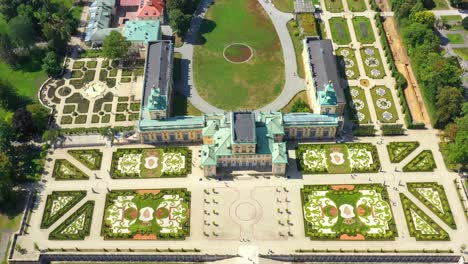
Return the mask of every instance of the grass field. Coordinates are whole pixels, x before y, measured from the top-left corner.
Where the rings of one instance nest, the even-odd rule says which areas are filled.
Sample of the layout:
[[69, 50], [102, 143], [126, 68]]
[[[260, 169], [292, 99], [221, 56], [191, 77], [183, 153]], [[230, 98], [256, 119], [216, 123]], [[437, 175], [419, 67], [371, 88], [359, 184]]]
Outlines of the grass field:
[[277, 9], [282, 12], [291, 13], [295, 12], [294, 11], [294, 7], [293, 0], [272, 0], [272, 2]]
[[[193, 67], [194, 73], [194, 80], [199, 93], [203, 98], [215, 106], [225, 110], [240, 109], [255, 109], [267, 104], [275, 99], [282, 91], [284, 84], [284, 61], [280, 42], [275, 29], [268, 16], [257, 1], [240, 0], [234, 1], [220, 0], [210, 7], [201, 26], [199, 39], [194, 51]], [[224, 59], [223, 52], [226, 47], [234, 43], [243, 43], [249, 45], [253, 50], [253, 56], [247, 63], [233, 64]]]
[[365, 2], [365, 0], [347, 0], [348, 6], [350, 11], [355, 12], [362, 12], [366, 10], [367, 8]]
[[333, 13], [337, 13], [345, 11], [343, 5], [342, 0], [325, 0], [325, 6], [326, 10]]
[[446, 16], [441, 16], [442, 21], [444, 24], [447, 23], [454, 23], [461, 22], [462, 18], [462, 16], [460, 15], [444, 15]]
[[463, 36], [461, 34], [455, 33], [453, 34], [447, 34], [447, 38], [448, 38], [450, 43], [453, 44], [463, 44], [464, 42]]
[[453, 51], [464, 60], [468, 60], [468, 48], [454, 48]]
[[356, 33], [357, 40], [362, 43], [365, 44], [371, 44], [375, 42], [375, 38], [370, 21], [367, 17], [360, 16], [358, 17], [354, 17], [352, 20], [353, 26]]
[[302, 78], [304, 78], [304, 69], [302, 55], [303, 49], [302, 38], [299, 34], [294, 36], [294, 32], [299, 30], [298, 27], [294, 27], [293, 25], [294, 21], [292, 20], [287, 23], [287, 27], [292, 40], [295, 51], [296, 60], [297, 66], [297, 75]]
[[302, 91], [298, 93], [297, 93], [286, 106], [282, 109], [281, 110], [282, 113], [288, 113], [292, 112], [292, 108], [295, 102], [301, 100], [305, 102], [308, 102], [307, 97], [306, 91]]
[[337, 43], [339, 45], [346, 45], [350, 43], [351, 39], [346, 19], [344, 18], [338, 17], [334, 17], [328, 20], [330, 24], [333, 42]]

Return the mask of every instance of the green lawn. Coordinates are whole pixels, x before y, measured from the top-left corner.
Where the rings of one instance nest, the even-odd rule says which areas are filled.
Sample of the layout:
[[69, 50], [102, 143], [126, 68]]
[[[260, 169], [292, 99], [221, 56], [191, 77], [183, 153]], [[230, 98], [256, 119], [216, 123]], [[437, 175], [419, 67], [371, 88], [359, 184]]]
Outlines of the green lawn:
[[365, 90], [359, 87], [354, 86], [344, 90], [349, 112], [350, 114], [350, 119], [354, 122], [361, 124], [367, 124], [371, 122], [371, 118], [365, 94]]
[[[273, 101], [281, 92], [284, 86], [284, 66], [283, 55], [280, 42], [275, 29], [268, 16], [259, 3], [255, 1], [242, 0], [234, 1], [220, 0], [210, 7], [200, 28], [201, 35], [198, 39], [198, 45], [195, 46], [193, 62], [194, 76], [194, 81], [200, 95], [212, 105], [226, 110], [239, 109], [256, 109]], [[253, 50], [253, 56], [247, 63], [235, 64], [231, 63], [224, 59], [223, 52], [225, 48], [234, 43], [243, 43], [249, 45]]]
[[377, 79], [382, 79], [385, 75], [385, 71], [383, 65], [383, 63], [381, 59], [379, 50], [373, 47], [364, 47], [360, 50], [366, 74], [368, 78]]
[[329, 20], [332, 36], [333, 42], [337, 43], [339, 45], [346, 45], [350, 43], [351, 39], [346, 19], [344, 18], [338, 17], [334, 17], [330, 19]]
[[468, 60], [468, 48], [454, 48], [453, 50], [455, 54], [456, 54], [462, 58], [464, 60]]
[[353, 80], [357, 79], [360, 75], [360, 74], [354, 50], [350, 48], [338, 48], [335, 52], [338, 64], [339, 71], [342, 77], [348, 80]]
[[365, 2], [365, 0], [347, 0], [348, 6], [350, 11], [355, 12], [362, 12], [366, 10], [367, 8]]
[[301, 14], [297, 14], [298, 23], [302, 29], [303, 35], [308, 36], [318, 36], [317, 24], [314, 14], [303, 13]]
[[453, 44], [462, 44], [464, 43], [464, 39], [462, 35], [458, 33], [454, 33], [452, 34], [447, 34], [447, 38], [448, 38], [450, 43]]
[[337, 13], [345, 11], [343, 5], [342, 0], [325, 0], [325, 6], [326, 10], [333, 13]]
[[295, 35], [294, 32], [298, 33], [299, 29], [298, 27], [293, 27], [294, 23], [296, 23], [296, 22], [292, 20], [287, 23], [287, 27], [291, 37], [295, 51], [296, 60], [297, 66], [297, 75], [302, 78], [304, 78], [304, 69], [302, 55], [303, 49], [302, 38], [299, 34]]
[[282, 113], [288, 113], [292, 112], [292, 108], [295, 102], [301, 100], [307, 103], [308, 101], [306, 91], [302, 91], [298, 93], [297, 93], [286, 106], [282, 109], [281, 110]]
[[441, 16], [442, 21], [444, 24], [449, 23], [454, 23], [461, 22], [462, 18], [462, 16], [460, 15], [444, 15], [446, 16]]
[[358, 17], [354, 17], [352, 20], [353, 26], [357, 36], [356, 36], [358, 41], [364, 44], [371, 44], [375, 42], [375, 38], [370, 21], [367, 17], [360, 16]]
[[188, 115], [197, 116], [202, 115], [202, 112], [198, 109], [194, 107], [188, 99], [184, 96], [178, 93], [175, 93], [174, 95], [173, 116], [177, 116]]
[[293, 0], [272, 0], [273, 5], [280, 11], [283, 12], [289, 13], [293, 13], [294, 11], [294, 7]]
[[378, 120], [383, 123], [395, 123], [398, 119], [398, 115], [396, 110], [395, 103], [394, 99], [389, 88], [381, 86], [375, 86], [371, 91], [372, 99]]

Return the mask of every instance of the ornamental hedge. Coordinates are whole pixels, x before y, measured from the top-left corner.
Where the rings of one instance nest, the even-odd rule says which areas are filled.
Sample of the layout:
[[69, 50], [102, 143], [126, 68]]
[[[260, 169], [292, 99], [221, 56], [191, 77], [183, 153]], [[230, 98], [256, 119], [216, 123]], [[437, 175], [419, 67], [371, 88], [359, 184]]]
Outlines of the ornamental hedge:
[[[44, 210], [40, 228], [45, 229], [49, 227], [57, 221], [61, 217], [73, 207], [81, 200], [86, 196], [87, 192], [85, 191], [54, 191], [49, 195], [47, 197], [46, 204]], [[52, 206], [54, 201], [60, 198], [65, 196], [72, 196], [73, 198], [55, 213], [56, 214], [51, 215]]]
[[[94, 201], [88, 201], [76, 211], [68, 218], [63, 222], [54, 230], [49, 234], [49, 240], [84, 240], [88, 235], [89, 237], [92, 222], [92, 218], [94, 209]], [[83, 215], [85, 218], [82, 226], [75, 226], [73, 231], [77, 232], [66, 233], [67, 228], [74, 228], [71, 227], [78, 218]]]
[[398, 163], [400, 162], [415, 150], [420, 145], [419, 142], [415, 141], [410, 141], [408, 142], [391, 142], [386, 146], [390, 159], [391, 163]]
[[420, 153], [407, 164], [403, 167], [403, 172], [424, 172], [433, 171], [435, 167], [436, 169], [436, 164], [431, 150], [424, 150]]
[[74, 165], [67, 160], [63, 159], [56, 159], [54, 167], [52, 177], [59, 181], [62, 180], [88, 180], [89, 176], [79, 169]]
[[[103, 153], [97, 149], [83, 149], [79, 150], [68, 150], [68, 153], [77, 160], [81, 162], [84, 165], [91, 170], [99, 170], [101, 166], [102, 159]], [[93, 160], [90, 160], [88, 157], [91, 156]]]

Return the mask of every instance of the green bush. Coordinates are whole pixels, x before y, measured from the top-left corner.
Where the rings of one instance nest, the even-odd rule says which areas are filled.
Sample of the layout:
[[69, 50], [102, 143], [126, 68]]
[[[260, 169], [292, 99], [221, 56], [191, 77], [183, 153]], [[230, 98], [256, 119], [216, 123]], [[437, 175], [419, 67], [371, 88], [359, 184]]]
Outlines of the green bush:
[[358, 137], [365, 136], [375, 136], [376, 131], [377, 131], [373, 125], [359, 125], [353, 127], [353, 135]]
[[[94, 209], [94, 201], [88, 201], [82, 206], [68, 218], [49, 234], [49, 240], [84, 240], [86, 236], [89, 236], [92, 222], [92, 218]], [[84, 224], [82, 229], [77, 229], [77, 234], [64, 234], [63, 231], [77, 220], [83, 213], [85, 216]]]
[[[43, 215], [41, 222], [41, 229], [45, 229], [50, 227], [53, 224], [81, 200], [86, 196], [86, 191], [54, 191], [49, 195], [47, 197]], [[69, 197], [70, 196], [74, 198], [68, 202], [65, 206], [58, 210], [55, 214], [51, 215], [51, 212], [53, 201], [65, 196]]]
[[92, 69], [96, 68], [97, 64], [97, 61], [90, 61], [86, 62], [86, 67], [90, 69]]
[[82, 67], [86, 64], [85, 63], [84, 61], [75, 61], [73, 64], [72, 68], [75, 69], [79, 69], [84, 68]]
[[63, 159], [56, 159], [55, 163], [52, 176], [55, 180], [59, 181], [60, 180], [85, 180], [89, 179], [89, 176], [87, 175], [67, 160]]
[[401, 124], [383, 124], [381, 127], [382, 132], [384, 136], [388, 136], [403, 135], [405, 130]]
[[433, 171], [435, 167], [436, 169], [436, 164], [432, 154], [432, 150], [424, 150], [420, 153], [407, 164], [403, 167], [403, 172], [416, 172]]
[[[97, 149], [82, 149], [80, 150], [68, 150], [67, 152], [73, 157], [84, 165], [91, 170], [99, 170], [101, 166], [102, 158], [103, 153]], [[91, 157], [92, 160], [88, 159], [88, 157]]]
[[411, 141], [409, 142], [391, 142], [386, 146], [390, 159], [392, 163], [398, 163], [400, 162], [416, 149], [420, 145], [419, 142], [415, 141]]

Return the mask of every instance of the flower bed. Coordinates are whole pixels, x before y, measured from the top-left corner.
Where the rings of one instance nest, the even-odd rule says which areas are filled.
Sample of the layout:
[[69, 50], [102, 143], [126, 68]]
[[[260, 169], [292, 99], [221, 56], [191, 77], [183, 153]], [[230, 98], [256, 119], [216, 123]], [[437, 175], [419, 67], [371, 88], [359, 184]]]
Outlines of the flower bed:
[[382, 185], [378, 184], [363, 184], [361, 185], [306, 185], [301, 191], [305, 230], [306, 236], [313, 240], [392, 240], [397, 236], [397, 231], [388, 197], [387, 189]]
[[91, 227], [93, 213], [94, 207], [94, 201], [88, 201], [82, 206], [68, 218], [49, 234], [49, 240], [83, 240], [89, 235]]
[[370, 114], [366, 98], [364, 89], [357, 87], [348, 87], [350, 88], [345, 90], [345, 96], [348, 103], [348, 107], [350, 115], [350, 119], [359, 124], [366, 124], [371, 122]]
[[81, 200], [86, 196], [86, 191], [55, 191], [47, 196], [46, 204], [45, 206], [41, 223], [41, 230], [49, 227], [54, 223], [74, 206]]
[[390, 89], [386, 87], [381, 86], [377, 86], [371, 89], [372, 99], [374, 103], [374, 107], [378, 120], [383, 123], [393, 123], [398, 120], [398, 116], [392, 94]]
[[125, 190], [113, 191], [107, 194], [102, 230], [102, 234], [105, 239], [144, 239], [148, 240], [175, 239], [183, 239], [190, 235], [190, 223], [189, 219], [190, 205], [190, 192], [185, 189], [162, 189], [160, 190]]
[[80, 150], [68, 150], [68, 154], [69, 154], [84, 165], [91, 170], [99, 170], [101, 166], [102, 158], [103, 153], [97, 149], [82, 149]]
[[111, 174], [112, 178], [146, 178], [169, 177], [184, 177], [191, 173], [191, 153], [190, 149], [183, 147], [178, 147], [168, 148], [170, 147], [161, 149], [156, 148], [138, 149], [118, 149], [113, 155], [111, 170]]
[[298, 168], [306, 174], [330, 173], [371, 172], [377, 172], [380, 167], [379, 157], [378, 156], [376, 147], [369, 143], [352, 143], [350, 144], [300, 144], [296, 150], [296, 155], [298, 162]]
[[63, 159], [56, 159], [54, 167], [52, 177], [56, 180], [88, 180], [89, 176], [87, 175], [67, 160]]
[[360, 75], [360, 74], [354, 50], [350, 48], [339, 48], [334, 52], [336, 53], [339, 67], [342, 77], [347, 79], [349, 80], [353, 80], [357, 79]]
[[414, 182], [412, 183], [407, 183], [407, 187], [410, 192], [419, 200], [423, 203], [436, 215], [443, 221], [453, 229], [457, 229], [457, 228], [450, 206], [443, 186], [438, 184], [435, 182]]
[[400, 193], [400, 197], [403, 209], [410, 234], [410, 236], [414, 237], [417, 241], [436, 240], [450, 240], [448, 233], [443, 229], [436, 223], [426, 214], [419, 208], [406, 196], [402, 193]]
[[420, 153], [407, 164], [403, 167], [403, 172], [416, 172], [433, 171], [435, 167], [436, 169], [436, 164], [432, 154], [431, 150], [424, 150]]
[[398, 163], [400, 162], [415, 150], [420, 145], [418, 141], [413, 141], [411, 142], [390, 142], [387, 146], [386, 145], [389, 156], [391, 162], [394, 163]]
[[373, 47], [363, 47], [360, 51], [364, 66], [367, 77], [373, 79], [382, 79], [385, 75], [385, 71], [381, 60], [380, 53], [378, 49]]

